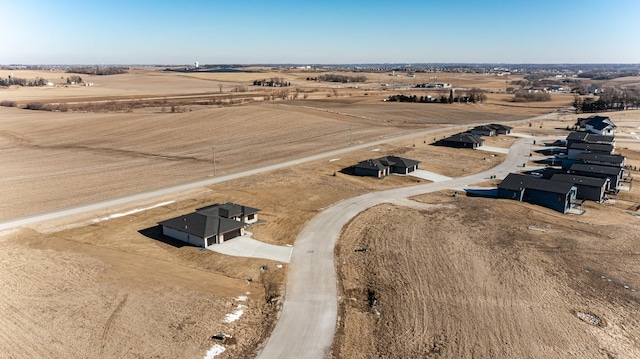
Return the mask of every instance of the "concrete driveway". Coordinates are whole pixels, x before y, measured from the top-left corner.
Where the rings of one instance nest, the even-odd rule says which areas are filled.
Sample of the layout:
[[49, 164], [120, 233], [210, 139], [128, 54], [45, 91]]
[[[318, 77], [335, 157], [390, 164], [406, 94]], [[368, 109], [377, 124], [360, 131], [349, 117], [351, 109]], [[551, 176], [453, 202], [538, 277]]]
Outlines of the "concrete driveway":
[[434, 182], [438, 182], [450, 180], [453, 178], [445, 176], [436, 173], [427, 171], [422, 169], [418, 169], [408, 174], [410, 176], [431, 181]]
[[206, 248], [210, 250], [219, 253], [232, 256], [258, 258], [267, 259], [286, 263], [290, 262], [292, 251], [292, 247], [274, 245], [265, 243], [252, 238], [252, 232], [246, 232], [244, 236], [237, 237], [221, 244], [215, 244]]
[[475, 149], [483, 151], [496, 153], [507, 154], [509, 153], [509, 148], [504, 148], [488, 146], [483, 145], [483, 146], [478, 147]]

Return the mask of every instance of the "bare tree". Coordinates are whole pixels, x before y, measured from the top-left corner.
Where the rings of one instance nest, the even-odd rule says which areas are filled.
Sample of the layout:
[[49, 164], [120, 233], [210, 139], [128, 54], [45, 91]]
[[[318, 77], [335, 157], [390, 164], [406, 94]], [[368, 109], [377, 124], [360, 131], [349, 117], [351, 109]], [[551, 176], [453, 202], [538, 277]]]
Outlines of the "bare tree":
[[223, 85], [224, 84], [218, 83], [219, 91], [221, 93], [222, 93]]

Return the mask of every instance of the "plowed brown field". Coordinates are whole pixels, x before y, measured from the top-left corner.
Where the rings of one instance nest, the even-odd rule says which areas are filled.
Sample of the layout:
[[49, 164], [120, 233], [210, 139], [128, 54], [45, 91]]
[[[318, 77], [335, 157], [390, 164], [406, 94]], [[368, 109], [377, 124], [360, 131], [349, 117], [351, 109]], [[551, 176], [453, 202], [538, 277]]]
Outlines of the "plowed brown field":
[[[418, 209], [385, 204], [364, 212], [345, 228], [336, 251], [336, 259], [342, 291], [339, 333], [334, 344], [333, 357], [384, 358], [567, 358], [637, 358], [640, 352], [640, 315], [637, 309], [640, 304], [640, 272], [637, 265], [637, 255], [640, 251], [638, 219], [617, 209], [592, 206], [584, 216], [564, 216], [535, 206], [507, 201], [476, 198], [453, 198], [447, 194], [434, 194], [419, 198], [433, 207]], [[367, 252], [354, 251], [367, 246]]]

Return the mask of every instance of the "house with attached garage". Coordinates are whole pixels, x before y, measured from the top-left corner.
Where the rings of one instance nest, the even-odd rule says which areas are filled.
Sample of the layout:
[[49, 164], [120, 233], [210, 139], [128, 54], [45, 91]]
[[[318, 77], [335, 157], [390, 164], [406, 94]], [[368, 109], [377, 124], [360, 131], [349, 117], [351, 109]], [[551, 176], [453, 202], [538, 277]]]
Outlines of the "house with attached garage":
[[484, 140], [480, 136], [473, 134], [469, 132], [462, 132], [443, 139], [436, 143], [448, 147], [463, 148], [469, 148], [476, 149], [484, 144]]
[[408, 174], [418, 169], [419, 161], [414, 160], [395, 156], [386, 156], [378, 159], [380, 162], [389, 166], [391, 173], [404, 174]]
[[607, 166], [615, 167], [624, 168], [626, 164], [626, 157], [618, 154], [609, 155], [593, 153], [584, 153], [576, 155], [576, 159], [581, 162], [587, 164]]
[[612, 155], [615, 149], [613, 145], [607, 144], [578, 143], [574, 143], [568, 146], [567, 157], [573, 160], [577, 159], [577, 156], [584, 153], [588, 153], [604, 155]]
[[219, 244], [245, 234], [245, 228], [248, 224], [257, 222], [257, 209], [232, 203], [226, 203], [222, 204], [217, 204], [199, 209], [194, 212], [166, 220], [158, 223], [162, 228], [162, 234], [193, 245], [201, 247], [207, 247], [214, 244]]
[[609, 178], [610, 182], [610, 191], [617, 191], [622, 182], [624, 174], [624, 169], [619, 167], [604, 166], [587, 164], [581, 163], [575, 163], [570, 168], [570, 173], [578, 175], [590, 177], [605, 178]]
[[550, 179], [553, 181], [567, 182], [572, 184], [577, 187], [576, 199], [583, 199], [598, 202], [604, 202], [606, 193], [609, 191], [610, 179], [606, 177], [604, 178], [581, 176], [573, 174], [568, 174], [560, 173], [558, 174], [554, 174]]
[[510, 134], [513, 128], [513, 127], [508, 126], [499, 124], [490, 124], [486, 126], [493, 128], [495, 131], [497, 135], [506, 135]]
[[567, 147], [568, 147], [575, 143], [601, 144], [611, 145], [615, 147], [615, 137], [607, 135], [600, 135], [586, 132], [582, 131], [573, 131], [568, 135], [566, 139], [566, 143]]
[[498, 185], [498, 197], [531, 203], [552, 209], [565, 214], [576, 205], [577, 188], [572, 183], [555, 181], [535, 177], [521, 174], [511, 173]]
[[403, 174], [407, 174], [418, 169], [419, 161], [395, 156], [387, 156], [376, 159], [370, 159], [360, 162], [354, 166], [353, 165], [354, 174], [360, 176], [372, 176], [377, 178], [381, 178], [389, 175], [392, 173]]
[[368, 159], [360, 162], [353, 167], [354, 174], [358, 176], [372, 176], [377, 178], [381, 178], [390, 175], [390, 168], [387, 164], [383, 164], [380, 160], [376, 159]]
[[480, 125], [482, 126], [477, 126], [471, 129], [470, 132], [475, 135], [482, 136], [494, 136], [497, 134], [495, 129], [493, 127], [486, 125]]

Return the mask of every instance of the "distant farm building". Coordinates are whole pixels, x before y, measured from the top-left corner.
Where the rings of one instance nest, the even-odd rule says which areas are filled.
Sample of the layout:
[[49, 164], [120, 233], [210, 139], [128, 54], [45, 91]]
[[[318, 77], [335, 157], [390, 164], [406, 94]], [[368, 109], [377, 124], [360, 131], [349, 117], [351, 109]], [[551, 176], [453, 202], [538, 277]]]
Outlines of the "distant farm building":
[[224, 203], [201, 208], [191, 213], [163, 221], [158, 223], [162, 228], [162, 234], [196, 246], [203, 247], [207, 247], [213, 244], [220, 244], [236, 237], [244, 235], [245, 227], [249, 224], [257, 222], [257, 215], [258, 209], [232, 203]]
[[556, 181], [532, 177], [527, 175], [511, 173], [498, 185], [498, 197], [531, 203], [552, 209], [565, 214], [576, 205], [577, 188], [572, 183]]
[[469, 148], [476, 149], [484, 144], [484, 140], [480, 136], [473, 134], [469, 132], [462, 132], [454, 135], [443, 139], [436, 143], [447, 147], [464, 148]]
[[354, 174], [360, 176], [371, 176], [381, 178], [390, 175], [391, 173], [404, 174], [408, 174], [418, 169], [419, 161], [409, 159], [395, 156], [388, 156], [375, 159], [370, 159], [360, 162], [353, 167]]

